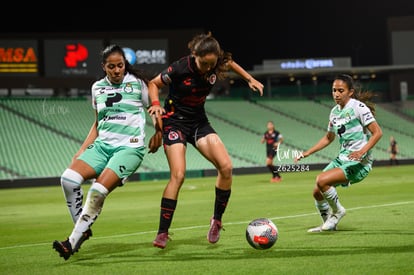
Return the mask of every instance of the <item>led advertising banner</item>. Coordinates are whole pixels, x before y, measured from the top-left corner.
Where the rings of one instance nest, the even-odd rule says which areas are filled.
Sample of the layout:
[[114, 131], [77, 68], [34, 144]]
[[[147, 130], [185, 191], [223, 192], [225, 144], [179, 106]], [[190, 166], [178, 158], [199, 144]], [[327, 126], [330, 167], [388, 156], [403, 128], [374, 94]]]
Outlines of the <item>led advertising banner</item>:
[[168, 39], [118, 39], [116, 40], [112, 40], [111, 43], [120, 45], [124, 50], [127, 60], [134, 66], [140, 69], [145, 70], [154, 76], [169, 65], [168, 44]]
[[50, 77], [101, 77], [103, 72], [102, 73], [100, 54], [103, 48], [103, 40], [84, 40], [80, 39], [78, 40], [74, 39], [70, 40], [55, 39], [53, 40], [44, 40], [45, 76]]
[[37, 76], [39, 72], [39, 65], [38, 44], [37, 40], [0, 40], [0, 76]]
[[308, 70], [338, 68], [351, 68], [351, 57], [330, 57], [328, 58], [319, 58], [297, 59], [293, 59], [271, 60], [263, 60], [263, 64], [259, 66], [255, 66], [255, 70], [271, 70], [275, 72], [280, 72], [296, 70]]

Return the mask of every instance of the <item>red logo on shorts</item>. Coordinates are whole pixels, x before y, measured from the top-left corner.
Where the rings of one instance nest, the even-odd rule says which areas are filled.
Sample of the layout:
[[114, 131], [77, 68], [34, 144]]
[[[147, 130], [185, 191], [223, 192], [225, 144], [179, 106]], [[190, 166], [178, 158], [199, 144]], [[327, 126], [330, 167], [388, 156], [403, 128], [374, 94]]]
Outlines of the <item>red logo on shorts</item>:
[[168, 137], [169, 140], [177, 140], [179, 137], [178, 133], [174, 131], [170, 131], [172, 132], [169, 132]]

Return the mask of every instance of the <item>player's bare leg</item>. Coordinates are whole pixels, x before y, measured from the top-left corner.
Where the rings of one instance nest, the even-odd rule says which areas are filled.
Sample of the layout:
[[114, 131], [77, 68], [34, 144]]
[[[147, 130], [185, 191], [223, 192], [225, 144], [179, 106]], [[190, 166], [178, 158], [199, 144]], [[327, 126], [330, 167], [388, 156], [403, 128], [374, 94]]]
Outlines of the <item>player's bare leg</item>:
[[214, 243], [218, 242], [222, 228], [222, 216], [227, 206], [231, 194], [232, 176], [232, 170], [233, 168], [231, 159], [223, 143], [217, 134], [210, 134], [197, 140], [197, 147], [201, 154], [217, 168], [218, 174], [215, 187], [215, 195], [214, 213], [210, 220], [210, 228], [207, 235], [207, 238], [210, 243]]

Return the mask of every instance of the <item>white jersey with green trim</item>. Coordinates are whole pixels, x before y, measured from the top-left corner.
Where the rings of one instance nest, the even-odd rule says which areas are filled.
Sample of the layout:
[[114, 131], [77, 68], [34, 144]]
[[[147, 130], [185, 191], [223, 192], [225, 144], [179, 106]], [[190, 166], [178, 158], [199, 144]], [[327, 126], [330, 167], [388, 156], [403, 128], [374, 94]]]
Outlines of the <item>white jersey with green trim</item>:
[[[366, 126], [375, 121], [375, 119], [370, 109], [366, 105], [366, 104], [358, 100], [351, 98], [346, 105], [342, 108], [338, 105], [337, 105], [331, 109], [329, 120], [328, 131], [335, 133], [339, 137], [340, 149], [338, 157], [342, 160], [349, 160], [348, 156], [351, 152], [359, 150], [367, 143], [371, 135]], [[362, 157], [361, 163], [371, 165], [373, 160], [371, 150]]]
[[97, 81], [92, 86], [92, 104], [97, 113], [98, 127], [97, 125], [98, 135], [98, 139], [106, 143], [115, 147], [122, 146], [127, 146], [135, 148], [144, 146], [145, 142], [145, 137], [146, 109], [149, 105], [148, 92], [148, 88], [144, 81], [137, 79], [134, 75], [127, 73], [124, 78], [121, 84], [112, 84], [107, 77]]

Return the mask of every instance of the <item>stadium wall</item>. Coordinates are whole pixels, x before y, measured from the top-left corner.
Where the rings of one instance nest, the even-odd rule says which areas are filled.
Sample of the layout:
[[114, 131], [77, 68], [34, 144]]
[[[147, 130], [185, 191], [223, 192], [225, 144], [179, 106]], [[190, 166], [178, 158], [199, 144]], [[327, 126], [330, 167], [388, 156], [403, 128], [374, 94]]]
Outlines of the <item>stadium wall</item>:
[[[16, 179], [0, 180], [0, 189], [13, 188], [44, 187], [45, 186], [60, 186], [60, 177], [48, 177], [46, 178], [32, 178]], [[136, 173], [129, 178], [130, 182], [136, 181], [159, 180], [167, 180], [169, 177], [169, 171], [162, 171], [160, 172], [154, 172]], [[247, 175], [269, 173], [268, 168], [266, 167], [248, 167], [244, 168], [233, 168], [233, 175]], [[203, 170], [188, 170], [186, 173], [186, 178], [213, 177], [217, 175], [217, 171], [214, 169], [207, 169]], [[325, 167], [327, 163], [319, 163], [315, 164], [309, 164], [309, 171], [320, 171]], [[399, 161], [399, 165], [410, 165], [414, 164], [414, 159], [403, 159]], [[389, 166], [389, 160], [382, 160], [380, 161], [375, 161], [374, 166]], [[90, 181], [84, 183], [90, 185]]]

